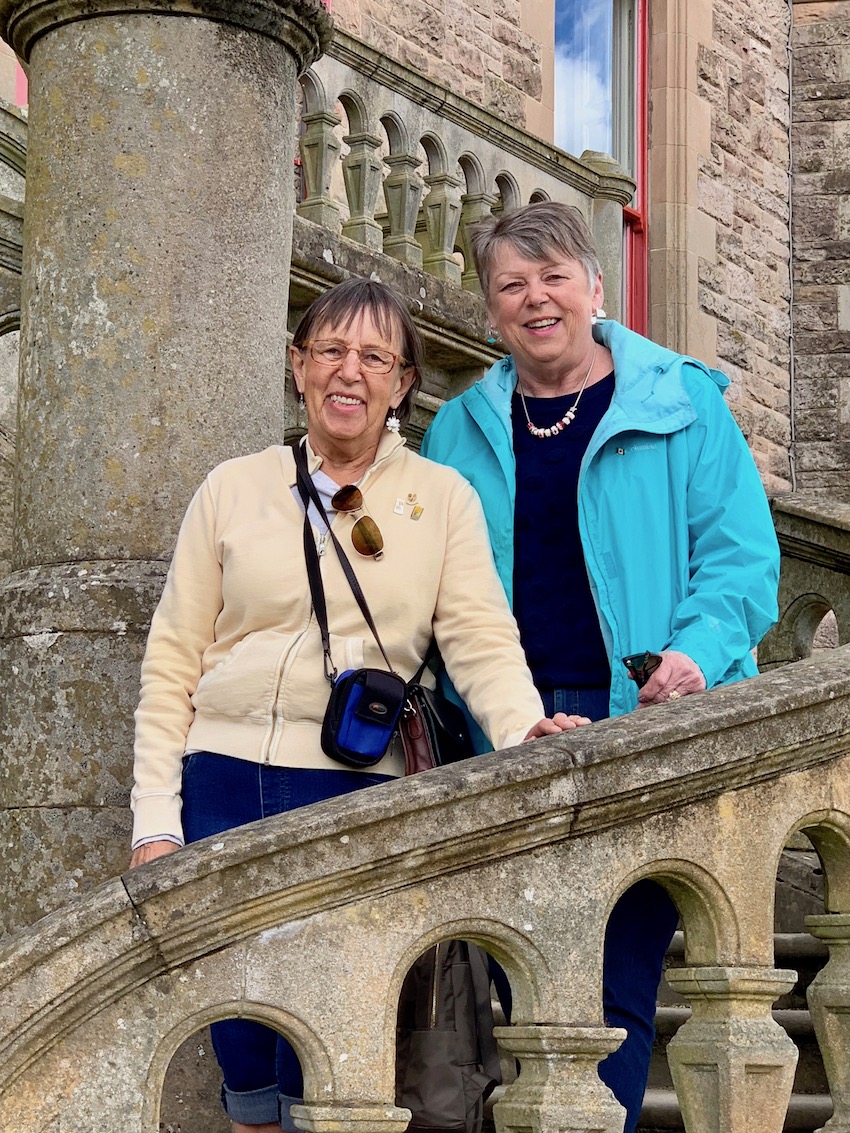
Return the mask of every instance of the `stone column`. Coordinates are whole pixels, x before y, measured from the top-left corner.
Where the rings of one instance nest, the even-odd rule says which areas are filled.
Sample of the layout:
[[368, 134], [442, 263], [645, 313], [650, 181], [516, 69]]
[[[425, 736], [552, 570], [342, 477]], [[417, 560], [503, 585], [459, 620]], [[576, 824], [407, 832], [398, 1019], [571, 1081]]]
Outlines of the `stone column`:
[[669, 969], [666, 975], [668, 985], [688, 999], [693, 1014], [668, 1044], [668, 1060], [687, 1133], [781, 1133], [790, 1100], [798, 1052], [793, 1042], [771, 1015], [772, 1002], [795, 986], [796, 975], [794, 971], [721, 967], [713, 968]]
[[503, 1098], [493, 1109], [497, 1133], [621, 1133], [625, 1112], [598, 1076], [598, 1063], [619, 1047], [627, 1034], [623, 1029], [602, 1027], [570, 1027], [543, 1025], [497, 1027], [494, 1032], [501, 1048], [521, 1061], [521, 1071], [518, 1079], [508, 1087]]
[[294, 192], [295, 94], [298, 73], [317, 57], [330, 36], [329, 18], [316, 0], [0, 0], [0, 32], [30, 65], [29, 145], [24, 243], [20, 392], [13, 569], [0, 591], [0, 842], [0, 931], [32, 920], [127, 864], [133, 711], [145, 633], [185, 505], [209, 468], [225, 458], [262, 447], [283, 437], [285, 333]]
[[822, 1128], [822, 1133], [850, 1133], [850, 1062], [847, 1057], [850, 1046], [850, 914], [824, 914], [806, 917], [806, 926], [811, 934], [827, 943], [829, 950], [829, 961], [812, 982], [807, 991], [807, 998], [829, 1086], [834, 1108], [833, 1115]]

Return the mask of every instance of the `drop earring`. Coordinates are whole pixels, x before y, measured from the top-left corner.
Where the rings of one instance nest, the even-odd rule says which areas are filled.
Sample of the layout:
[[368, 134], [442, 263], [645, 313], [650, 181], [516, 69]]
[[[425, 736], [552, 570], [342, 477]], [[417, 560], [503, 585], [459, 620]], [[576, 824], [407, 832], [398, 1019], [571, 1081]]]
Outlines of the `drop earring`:
[[297, 404], [297, 408], [296, 412], [297, 416], [297, 427], [301, 428], [305, 427], [306, 406], [304, 395], [302, 391], [298, 391]]
[[607, 317], [606, 313], [603, 308], [599, 307], [591, 314], [591, 325], [595, 325], [600, 322], [606, 319]]
[[497, 329], [494, 326], [490, 325], [488, 329], [488, 333], [485, 341], [490, 345], [494, 345], [498, 342], [499, 338]]
[[394, 409], [392, 409], [386, 419], [385, 425], [388, 431], [393, 434], [399, 434], [401, 423]]

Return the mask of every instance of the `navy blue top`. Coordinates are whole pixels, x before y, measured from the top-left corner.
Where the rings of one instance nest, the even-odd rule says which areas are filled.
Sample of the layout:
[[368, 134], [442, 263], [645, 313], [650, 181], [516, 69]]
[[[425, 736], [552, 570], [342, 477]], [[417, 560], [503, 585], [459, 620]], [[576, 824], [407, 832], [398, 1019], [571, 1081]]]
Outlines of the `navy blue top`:
[[[578, 529], [577, 489], [580, 464], [586, 449], [614, 394], [614, 373], [584, 390], [573, 422], [555, 436], [540, 439], [530, 434], [519, 395], [514, 393], [512, 401], [513, 447], [517, 459], [514, 558], [514, 611], [534, 681], [539, 689], [608, 687], [612, 676], [591, 592]], [[566, 413], [575, 400], [575, 392], [558, 398], [526, 398], [530, 419], [537, 427], [548, 428]]]

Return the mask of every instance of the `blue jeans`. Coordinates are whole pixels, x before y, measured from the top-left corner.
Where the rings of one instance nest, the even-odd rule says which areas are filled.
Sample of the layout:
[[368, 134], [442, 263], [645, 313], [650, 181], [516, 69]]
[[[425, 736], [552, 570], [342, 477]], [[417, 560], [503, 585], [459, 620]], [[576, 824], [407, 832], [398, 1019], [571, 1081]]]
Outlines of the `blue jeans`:
[[[320, 770], [274, 767], [207, 752], [196, 752], [184, 758], [182, 787], [184, 836], [187, 844], [259, 819], [390, 780], [389, 776], [350, 770]], [[212, 1045], [224, 1076], [221, 1101], [231, 1120], [250, 1125], [279, 1122], [284, 1130], [294, 1130], [288, 1107], [303, 1100], [303, 1079], [297, 1055], [289, 1043], [273, 1029], [254, 1021], [234, 1019], [211, 1024]]]
[[[619, 1048], [600, 1063], [598, 1075], [628, 1112], [623, 1133], [634, 1133], [638, 1122], [647, 1080], [655, 1031], [654, 1022], [658, 989], [665, 955], [678, 923], [678, 910], [664, 888], [652, 880], [641, 880], [621, 896], [611, 913], [606, 930], [603, 957], [603, 1008], [606, 1025], [626, 1029], [628, 1036]], [[557, 689], [540, 692], [548, 716], [560, 711], [587, 716], [594, 721], [608, 717], [608, 689]]]

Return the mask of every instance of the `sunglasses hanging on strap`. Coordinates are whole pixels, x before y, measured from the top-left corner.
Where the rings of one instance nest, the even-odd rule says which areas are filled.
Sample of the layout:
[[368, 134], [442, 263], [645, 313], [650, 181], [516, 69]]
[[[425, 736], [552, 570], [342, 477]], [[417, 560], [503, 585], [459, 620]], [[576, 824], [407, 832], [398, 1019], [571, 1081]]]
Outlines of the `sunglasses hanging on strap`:
[[[406, 685], [393, 670], [354, 571], [331, 527], [318, 493], [308, 472], [304, 448], [299, 445], [295, 449], [298, 488], [305, 506], [304, 549], [313, 604], [322, 637], [325, 674], [333, 689], [323, 723], [321, 746], [326, 754], [341, 762], [358, 767], [374, 766], [385, 754], [395, 729], [399, 730], [405, 755], [406, 775], [474, 756], [474, 749], [462, 710], [440, 693], [420, 684], [426, 666], [437, 653], [433, 642], [412, 680]], [[317, 552], [307, 512], [309, 500], [313, 502], [327, 527], [344, 573], [366, 621], [376, 641], [389, 671], [370, 669], [348, 670], [339, 676], [331, 658], [326, 604]], [[400, 705], [395, 710], [398, 685], [402, 689]]]
[[[298, 489], [305, 507], [303, 535], [305, 557], [313, 607], [321, 634], [325, 676], [331, 685], [331, 694], [322, 724], [321, 747], [328, 756], [346, 765], [361, 768], [374, 766], [385, 756], [396, 730], [406, 700], [406, 682], [393, 669], [382, 643], [361, 587], [346, 555], [333, 531], [317, 490], [309, 474], [304, 447], [299, 444], [294, 447]], [[313, 536], [308, 514], [311, 501], [326, 526], [342, 569], [360, 609], [385, 661], [388, 671], [365, 668], [338, 673], [331, 654], [326, 600], [321, 575], [318, 553]]]

